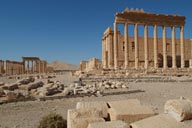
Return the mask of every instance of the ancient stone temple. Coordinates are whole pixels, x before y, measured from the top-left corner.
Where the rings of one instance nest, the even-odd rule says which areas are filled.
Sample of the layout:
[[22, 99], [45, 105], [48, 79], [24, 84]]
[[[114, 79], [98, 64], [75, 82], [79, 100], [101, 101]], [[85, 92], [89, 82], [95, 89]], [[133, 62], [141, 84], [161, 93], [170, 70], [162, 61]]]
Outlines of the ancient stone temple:
[[[161, 68], [165, 69], [170, 68], [181, 68], [190, 67], [191, 59], [191, 49], [192, 41], [189, 39], [184, 39], [184, 34], [185, 16], [171, 15], [166, 15], [143, 12], [145, 11], [142, 9], [130, 10], [127, 8], [123, 12], [117, 13], [116, 12], [113, 31], [112, 27], [108, 27], [104, 33], [102, 40], [102, 64], [104, 69], [126, 69], [133, 68], [137, 69], [144, 68], [146, 69], [151, 68]], [[118, 25], [123, 23], [124, 27], [124, 36], [118, 29]], [[149, 37], [148, 34], [149, 27], [153, 27], [152, 28], [153, 37]], [[131, 30], [134, 36], [129, 36], [129, 31], [130, 25], [133, 25], [133, 30]], [[171, 27], [171, 33], [170, 31], [171, 38], [167, 38], [167, 29]], [[144, 35], [139, 37], [139, 31], [143, 31]], [[161, 32], [162, 38], [158, 37], [158, 32]], [[139, 26], [143, 26], [143, 30], [139, 30]], [[176, 35], [179, 35], [179, 38], [176, 38]], [[177, 33], [176, 28], [180, 31]], [[158, 30], [162, 28], [162, 31]]]
[[38, 73], [46, 73], [47, 71], [47, 61], [43, 60], [41, 60], [37, 57], [22, 57], [22, 62], [7, 60], [6, 61], [0, 60], [0, 74], [13, 75], [24, 74], [26, 74], [31, 73], [29, 74]]

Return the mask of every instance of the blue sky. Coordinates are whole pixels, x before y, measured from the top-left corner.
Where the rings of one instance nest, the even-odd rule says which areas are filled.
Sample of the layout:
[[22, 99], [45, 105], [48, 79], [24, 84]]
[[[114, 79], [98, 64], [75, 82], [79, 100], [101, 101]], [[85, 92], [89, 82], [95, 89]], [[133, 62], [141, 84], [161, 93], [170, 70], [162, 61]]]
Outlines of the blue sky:
[[[62, 61], [78, 65], [81, 60], [88, 60], [93, 57], [100, 58], [101, 60], [101, 40], [103, 32], [108, 26], [112, 26], [114, 21], [114, 13], [123, 11], [126, 7], [131, 8], [143, 8], [146, 12], [150, 12], [164, 14], [178, 14], [186, 16], [185, 34], [185, 38], [192, 38], [192, 0], [119, 0], [0, 0], [0, 59], [7, 60], [5, 59], [21, 61], [21, 56], [37, 56], [50, 62], [56, 60]], [[120, 24], [119, 29], [124, 28]]]

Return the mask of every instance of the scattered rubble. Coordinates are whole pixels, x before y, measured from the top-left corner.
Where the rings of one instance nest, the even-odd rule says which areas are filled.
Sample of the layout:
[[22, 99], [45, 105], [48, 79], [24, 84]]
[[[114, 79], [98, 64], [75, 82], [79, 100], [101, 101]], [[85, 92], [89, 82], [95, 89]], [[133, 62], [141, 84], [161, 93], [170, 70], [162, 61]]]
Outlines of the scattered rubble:
[[[59, 81], [50, 79], [56, 77], [53, 75], [54, 76], [48, 75], [50, 76], [41, 76], [42, 77], [46, 79], [39, 80], [40, 76], [31, 76], [29, 77], [18, 80], [14, 83], [8, 84], [0, 83], [0, 97], [7, 97], [7, 101], [5, 102], [14, 101], [9, 99], [15, 99], [17, 102], [18, 97], [22, 97], [24, 99], [29, 97], [38, 99], [41, 98], [49, 98], [50, 96], [54, 96], [56, 95], [65, 97], [66, 95], [67, 97], [74, 96], [95, 96], [99, 97], [103, 96], [105, 90], [114, 89], [128, 89], [128, 83], [126, 82], [120, 81], [106, 80], [90, 82], [82, 81], [76, 81], [73, 83], [69, 85], [65, 85], [63, 84]], [[24, 90], [28, 94], [26, 98], [25, 96], [27, 95], [23, 94]], [[10, 93], [5, 93], [5, 92], [9, 92]]]
[[[176, 100], [169, 100], [165, 105], [165, 112], [167, 113], [157, 115], [150, 106], [141, 105], [140, 101], [137, 99], [131, 99], [127, 100], [113, 101], [106, 102], [102, 101], [88, 102], [78, 102], [76, 106], [76, 109], [72, 109], [68, 110], [67, 120], [68, 122], [68, 128], [190, 128], [185, 125], [186, 124], [175, 119], [172, 115], [177, 116], [178, 113], [175, 113], [176, 111], [181, 112], [180, 110], [192, 110], [192, 109], [187, 107], [191, 106], [192, 101], [184, 99]], [[185, 111], [182, 111], [184, 115], [188, 115], [188, 116], [192, 113], [185, 113]], [[109, 116], [108, 120], [106, 120], [105, 115], [109, 115]], [[187, 104], [191, 104], [188, 106], [184, 106]], [[168, 110], [174, 112], [167, 112]]]

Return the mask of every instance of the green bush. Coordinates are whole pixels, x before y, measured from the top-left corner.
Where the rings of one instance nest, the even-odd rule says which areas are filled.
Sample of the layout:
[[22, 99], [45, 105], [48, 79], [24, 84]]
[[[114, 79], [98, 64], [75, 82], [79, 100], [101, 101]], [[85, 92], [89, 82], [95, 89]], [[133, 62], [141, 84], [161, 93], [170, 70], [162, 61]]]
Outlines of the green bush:
[[63, 117], [59, 115], [54, 113], [52, 113], [47, 116], [43, 117], [43, 119], [41, 120], [39, 125], [38, 128], [67, 128], [67, 121], [66, 120], [62, 118]]

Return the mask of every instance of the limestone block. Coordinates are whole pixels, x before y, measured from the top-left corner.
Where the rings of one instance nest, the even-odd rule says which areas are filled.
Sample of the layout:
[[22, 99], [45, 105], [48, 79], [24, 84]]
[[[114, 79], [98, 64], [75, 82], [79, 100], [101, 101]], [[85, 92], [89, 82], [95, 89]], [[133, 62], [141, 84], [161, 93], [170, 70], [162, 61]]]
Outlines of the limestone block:
[[14, 84], [7, 84], [3, 86], [3, 89], [7, 90], [11, 90], [12, 91], [16, 89], [18, 89], [18, 84], [16, 83], [12, 83]]
[[149, 108], [151, 107], [141, 105], [139, 100], [135, 99], [130, 99], [132, 100], [115, 101], [109, 102], [108, 103], [111, 108], [108, 110], [110, 117], [110, 119], [113, 121], [117, 120], [121, 120], [127, 123], [128, 124], [129, 124], [136, 121], [153, 116], [154, 114], [155, 116], [155, 113], [152, 108]]
[[166, 113], [170, 114], [173, 117], [178, 121], [183, 121], [185, 120], [192, 119], [192, 102], [186, 99], [174, 99], [176, 100], [171, 100], [167, 101], [164, 107], [165, 114]]
[[23, 85], [24, 84], [29, 84], [30, 82], [34, 82], [36, 80], [32, 77], [28, 77], [30, 78], [25, 78], [17, 81], [17, 83], [19, 83]]
[[101, 122], [105, 120], [102, 117], [102, 113], [98, 111], [95, 109], [70, 109], [69, 111], [68, 109], [67, 122], [67, 128], [87, 128], [88, 124], [90, 123], [97, 122]]
[[0, 82], [0, 86], [4, 86], [6, 84], [4, 82]]
[[188, 127], [184, 126], [184, 124], [180, 122], [177, 122], [175, 119], [170, 116], [166, 114], [162, 114], [148, 118], [135, 122], [129, 125], [133, 128], [186, 128]]
[[21, 85], [19, 88], [22, 90], [28, 90], [29, 91], [33, 89], [36, 89], [43, 86], [44, 83], [40, 81], [41, 82], [37, 82], [31, 83], [27, 85]]
[[126, 122], [120, 121], [113, 121], [109, 122], [102, 122], [90, 123], [88, 126], [88, 128], [129, 128], [128, 124], [124, 123]]
[[87, 128], [90, 123], [98, 122], [102, 122], [106, 121], [102, 118], [97, 118], [91, 117], [93, 118], [84, 118], [76, 119], [71, 121], [71, 125], [67, 128]]
[[92, 108], [97, 110], [102, 113], [102, 117], [107, 118], [108, 116], [108, 107], [106, 102], [102, 101], [97, 101], [99, 102], [78, 102], [76, 106], [76, 109], [88, 109]]
[[37, 82], [35, 82], [28, 85], [28, 90], [36, 89], [37, 88], [42, 87], [44, 83], [41, 81]]
[[48, 88], [47, 91], [46, 95], [53, 95], [59, 92], [60, 92], [57, 87], [51, 87], [53, 88]]

